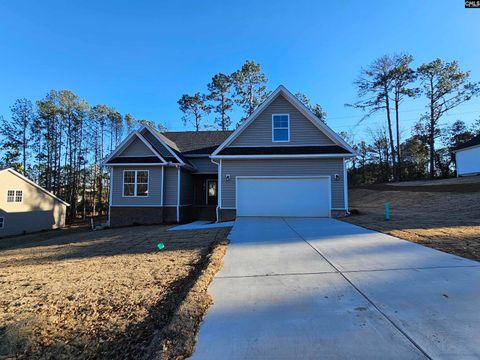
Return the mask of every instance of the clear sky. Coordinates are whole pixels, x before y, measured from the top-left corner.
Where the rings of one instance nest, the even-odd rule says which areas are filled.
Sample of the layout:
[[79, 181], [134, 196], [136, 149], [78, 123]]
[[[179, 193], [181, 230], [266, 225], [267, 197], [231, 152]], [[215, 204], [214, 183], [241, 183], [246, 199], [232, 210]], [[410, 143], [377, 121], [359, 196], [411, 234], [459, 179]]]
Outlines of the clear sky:
[[[442, 0], [362, 1], [356, 0], [306, 1], [299, 0], [251, 1], [52, 1], [1, 0], [0, 5], [0, 115], [10, 116], [9, 107], [17, 98], [41, 99], [50, 89], [70, 89], [94, 105], [101, 102], [114, 107], [122, 113], [130, 112], [136, 117], [164, 123], [170, 130], [186, 129], [180, 120], [181, 114], [176, 103], [182, 93], [204, 92], [211, 76], [218, 72], [229, 73], [239, 68], [247, 58], [260, 63], [268, 77], [270, 90], [282, 83], [293, 92], [302, 91], [324, 107], [328, 114], [327, 121], [337, 131], [350, 131], [361, 117], [361, 112], [343, 105], [356, 100], [356, 90], [352, 83], [362, 67], [384, 54], [407, 51], [415, 57], [415, 66], [438, 57], [448, 60], [458, 60], [463, 69], [471, 70], [473, 79], [480, 82], [480, 9], [464, 9], [464, 0]], [[480, 98], [456, 109], [442, 122], [452, 122], [458, 118], [471, 122], [480, 116]], [[402, 115], [404, 132], [408, 133], [426, 104], [424, 98], [404, 104]], [[356, 128], [356, 141], [366, 135], [367, 129], [381, 122], [383, 118], [375, 117]]]

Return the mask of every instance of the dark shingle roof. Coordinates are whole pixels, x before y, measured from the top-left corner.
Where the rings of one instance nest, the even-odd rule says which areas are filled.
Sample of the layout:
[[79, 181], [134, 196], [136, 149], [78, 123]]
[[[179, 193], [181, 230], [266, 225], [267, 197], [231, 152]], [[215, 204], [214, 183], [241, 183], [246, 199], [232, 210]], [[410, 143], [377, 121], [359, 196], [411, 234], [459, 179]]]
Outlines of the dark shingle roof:
[[477, 135], [477, 136], [466, 142], [458, 146], [456, 150], [464, 149], [470, 147], [478, 145], [480, 145], [480, 135]]
[[183, 155], [204, 154], [210, 155], [219, 145], [225, 141], [228, 136], [233, 132], [231, 131], [186, 131], [182, 132], [163, 132], [162, 134], [170, 140], [175, 143], [179, 150]]
[[235, 147], [225, 148], [220, 151], [219, 155], [278, 155], [323, 154], [350, 154], [349, 151], [339, 146], [333, 145], [335, 146], [288, 146], [282, 147], [278, 146], [274, 147]]

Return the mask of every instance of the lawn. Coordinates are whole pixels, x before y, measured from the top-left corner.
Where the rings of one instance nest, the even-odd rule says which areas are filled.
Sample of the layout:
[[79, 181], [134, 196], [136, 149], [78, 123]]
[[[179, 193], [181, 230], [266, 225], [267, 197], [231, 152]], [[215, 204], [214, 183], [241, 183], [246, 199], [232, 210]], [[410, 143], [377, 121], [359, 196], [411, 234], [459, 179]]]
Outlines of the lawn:
[[[211, 300], [206, 291], [209, 283], [221, 265], [229, 229], [224, 228], [196, 231], [167, 232], [167, 226], [140, 226], [89, 232], [84, 229], [71, 232], [28, 235], [0, 241], [0, 358], [8, 357], [33, 359], [44, 358], [185, 358], [193, 348], [196, 330]], [[156, 246], [160, 242], [165, 243], [165, 249], [160, 251]]]
[[[435, 182], [422, 182], [398, 184], [401, 186], [383, 185], [374, 185], [361, 188], [350, 189], [349, 194], [350, 209], [358, 210], [359, 214], [344, 219], [345, 221], [385, 233], [443, 251], [480, 261], [480, 177], [470, 179], [453, 179]], [[385, 212], [384, 208], [386, 200], [390, 203], [391, 217], [390, 221], [385, 221]]]

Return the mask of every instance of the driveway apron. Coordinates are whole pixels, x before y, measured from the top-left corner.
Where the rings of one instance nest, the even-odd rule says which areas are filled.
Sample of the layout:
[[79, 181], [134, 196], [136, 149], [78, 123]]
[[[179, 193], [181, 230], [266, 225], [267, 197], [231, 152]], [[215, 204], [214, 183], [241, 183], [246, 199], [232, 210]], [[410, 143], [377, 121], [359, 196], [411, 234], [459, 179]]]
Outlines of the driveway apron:
[[480, 358], [480, 344], [477, 340], [480, 329], [480, 264], [475, 262], [332, 219], [306, 218], [245, 218], [237, 219], [229, 237], [230, 244], [225, 257], [223, 269], [218, 273], [209, 289], [215, 301], [201, 326], [193, 359], [357, 359]]

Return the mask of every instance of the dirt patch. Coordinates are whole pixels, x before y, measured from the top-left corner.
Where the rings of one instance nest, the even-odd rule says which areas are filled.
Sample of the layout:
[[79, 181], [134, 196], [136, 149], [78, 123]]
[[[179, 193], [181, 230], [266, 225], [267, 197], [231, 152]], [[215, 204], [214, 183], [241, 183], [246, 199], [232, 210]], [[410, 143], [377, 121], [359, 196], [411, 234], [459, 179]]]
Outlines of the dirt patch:
[[[399, 186], [394, 190], [384, 191], [384, 185], [369, 189], [352, 189], [349, 193], [350, 208], [358, 210], [358, 214], [342, 220], [374, 230], [380, 231], [404, 239], [450, 253], [480, 261], [480, 192], [438, 192], [402, 190]], [[384, 206], [386, 201], [390, 202], [391, 214], [391, 220], [386, 222]]]
[[[165, 226], [145, 226], [90, 232], [75, 233], [50, 239], [37, 243], [29, 241], [0, 253], [0, 357], [31, 358], [150, 358], [157, 355], [163, 358], [181, 358], [189, 354], [193, 348], [195, 331], [211, 301], [206, 293], [206, 288], [221, 264], [228, 228], [175, 232], [167, 232]], [[159, 241], [165, 243], [165, 250], [159, 252], [156, 246]]]

